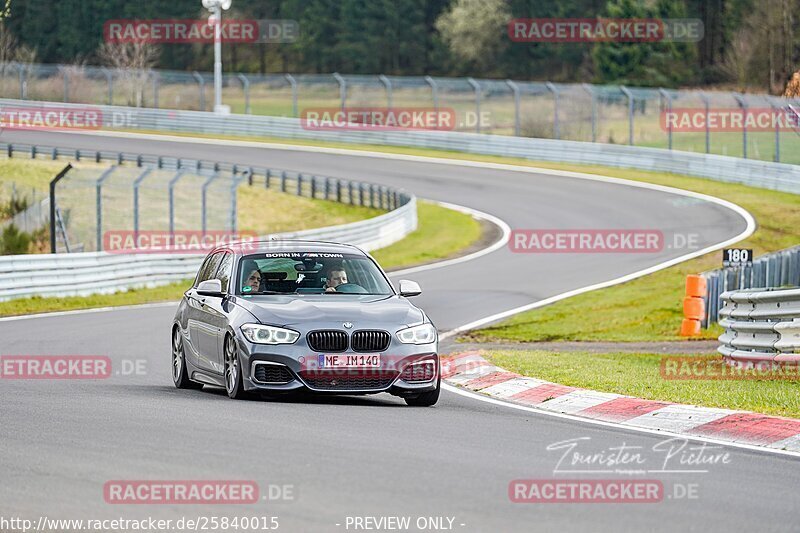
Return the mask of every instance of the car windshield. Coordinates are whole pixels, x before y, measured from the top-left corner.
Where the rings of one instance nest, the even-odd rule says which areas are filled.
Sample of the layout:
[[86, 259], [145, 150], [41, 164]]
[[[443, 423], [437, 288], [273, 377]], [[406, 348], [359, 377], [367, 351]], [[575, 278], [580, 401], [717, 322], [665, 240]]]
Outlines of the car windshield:
[[395, 293], [386, 279], [371, 259], [359, 254], [308, 252], [282, 252], [253, 254], [242, 257], [238, 272], [236, 293], [244, 296], [260, 294], [314, 294], [335, 295], [350, 294], [373, 295], [389, 295]]

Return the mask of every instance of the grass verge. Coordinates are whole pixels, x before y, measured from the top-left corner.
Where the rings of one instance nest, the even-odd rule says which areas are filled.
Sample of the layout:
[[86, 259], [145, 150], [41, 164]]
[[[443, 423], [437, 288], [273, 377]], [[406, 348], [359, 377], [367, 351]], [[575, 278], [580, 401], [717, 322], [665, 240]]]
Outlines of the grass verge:
[[[800, 417], [800, 398], [797, 381], [745, 380], [665, 380], [660, 373], [660, 364], [664, 354], [632, 353], [606, 353], [525, 351], [519, 350], [486, 352], [485, 357], [493, 363], [514, 372], [565, 385], [633, 396], [647, 399], [750, 411], [781, 416]], [[709, 359], [719, 360], [716, 355], [708, 355]], [[682, 357], [677, 354], [669, 357]]]
[[[374, 255], [384, 268], [392, 269], [448, 257], [467, 248], [481, 237], [480, 223], [468, 215], [427, 202], [418, 201], [418, 212], [419, 228], [404, 239], [388, 247], [375, 251]], [[47, 312], [64, 311], [112, 306], [119, 306], [178, 300], [191, 283], [191, 279], [167, 285], [153, 288], [132, 289], [125, 292], [108, 295], [97, 295], [82, 297], [36, 297], [0, 302], [0, 316], [12, 316]], [[342, 205], [327, 201], [338, 208]]]

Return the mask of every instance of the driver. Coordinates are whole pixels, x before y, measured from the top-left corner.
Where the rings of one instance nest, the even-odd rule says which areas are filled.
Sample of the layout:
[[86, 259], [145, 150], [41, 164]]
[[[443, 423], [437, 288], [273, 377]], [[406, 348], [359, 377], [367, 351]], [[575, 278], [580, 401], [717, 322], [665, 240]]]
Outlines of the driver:
[[259, 270], [255, 269], [250, 272], [242, 288], [249, 287], [251, 291], [243, 291], [246, 292], [259, 292], [260, 289], [261, 277]]
[[327, 278], [325, 289], [326, 292], [335, 292], [337, 286], [348, 283], [347, 274], [345, 270], [341, 267], [333, 267], [328, 271], [326, 276]]

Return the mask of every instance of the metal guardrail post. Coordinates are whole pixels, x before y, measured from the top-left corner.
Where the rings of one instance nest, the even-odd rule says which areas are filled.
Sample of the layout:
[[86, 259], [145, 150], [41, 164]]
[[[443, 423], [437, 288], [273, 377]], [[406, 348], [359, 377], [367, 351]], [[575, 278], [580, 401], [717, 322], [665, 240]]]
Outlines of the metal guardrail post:
[[387, 109], [390, 110], [393, 108], [393, 97], [391, 80], [387, 77], [382, 74], [377, 77], [381, 81], [385, 88], [387, 101]]
[[629, 145], [634, 146], [634, 97], [631, 91], [627, 87], [620, 85], [620, 91], [628, 98], [628, 110], [629, 132]]
[[736, 93], [733, 95], [743, 112], [742, 144], [743, 154], [743, 158], [747, 160], [747, 127], [746, 125], [748, 113], [748, 107], [746, 102], [741, 94]]
[[134, 235], [134, 239], [135, 243], [138, 243], [139, 227], [139, 188], [142, 181], [149, 175], [152, 170], [151, 168], [147, 168], [137, 176], [133, 183], [133, 195]]
[[[667, 113], [671, 113], [672, 109], [672, 99], [670, 94], [663, 88], [659, 88], [659, 92], [662, 96], [666, 104], [665, 109]], [[667, 120], [668, 128], [668, 149], [671, 150], [673, 149], [673, 134], [672, 121]]]
[[425, 76], [424, 80], [430, 85], [431, 89], [431, 95], [435, 113], [438, 115], [439, 109], [438, 86], [434, 79], [430, 76]]
[[587, 83], [583, 83], [582, 88], [589, 93], [591, 100], [591, 110], [592, 108], [591, 116], [592, 142], [597, 142], [597, 99], [596, 94], [591, 85]]
[[476, 80], [472, 77], [468, 77], [467, 80], [473, 88], [475, 96], [476, 122], [476, 133], [480, 133], [481, 129], [481, 114], [480, 110], [481, 106], [481, 90], [480, 86]]
[[[51, 181], [49, 185], [50, 230], [50, 246], [52, 255], [56, 253], [56, 197], [55, 193], [58, 182], [72, 169], [72, 165], [68, 163]], [[9, 144], [9, 152], [11, 152], [11, 144]]]
[[242, 85], [245, 101], [245, 114], [251, 114], [250, 99], [250, 83], [247, 77], [243, 73], [239, 73], [236, 75]]
[[297, 175], [296, 182], [296, 194], [298, 197], [302, 197], [302, 189], [303, 177], [302, 173], [298, 173]]
[[200, 98], [199, 101], [199, 106], [201, 111], [205, 111], [205, 80], [199, 72], [195, 71], [191, 74], [198, 83], [199, 93]]
[[346, 109], [347, 91], [347, 84], [345, 79], [338, 73], [334, 72], [332, 75], [336, 80], [339, 86], [340, 100], [340, 107], [343, 112]]
[[298, 118], [298, 86], [296, 80], [292, 75], [287, 73], [285, 74], [285, 78], [290, 84], [292, 92], [292, 109], [293, 117]]
[[287, 176], [285, 171], [282, 171], [281, 174], [280, 184], [280, 188], [281, 192], [286, 192], [286, 188]]
[[168, 184], [169, 219], [169, 233], [174, 242], [175, 227], [174, 220], [175, 211], [174, 207], [174, 187], [180, 179], [185, 173], [185, 171], [181, 169], [176, 172], [170, 180]]
[[207, 191], [212, 182], [218, 178], [220, 174], [218, 170], [212, 174], [203, 184], [201, 190], [201, 215], [202, 235], [205, 236], [207, 229]]
[[550, 82], [546, 82], [545, 85], [549, 91], [553, 94], [554, 112], [553, 137], [556, 139], [560, 139], [560, 127], [559, 116], [560, 96], [559, 91], [555, 85]]
[[520, 105], [521, 103], [519, 86], [515, 82], [510, 79], [505, 80], [506, 84], [510, 87], [513, 93], [514, 97], [515, 121], [515, 136], [520, 136], [521, 128], [521, 120]]
[[112, 166], [104, 171], [95, 183], [96, 193], [96, 251], [103, 251], [102, 226], [102, 185], [118, 167], [116, 166]]

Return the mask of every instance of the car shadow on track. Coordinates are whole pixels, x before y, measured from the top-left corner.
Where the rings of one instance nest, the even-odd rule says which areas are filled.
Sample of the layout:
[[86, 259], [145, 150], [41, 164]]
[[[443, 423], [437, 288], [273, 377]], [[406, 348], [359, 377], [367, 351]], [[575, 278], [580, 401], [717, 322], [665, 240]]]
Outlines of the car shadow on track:
[[[240, 401], [248, 403], [283, 404], [332, 405], [378, 407], [407, 407], [402, 399], [385, 393], [375, 395], [351, 396], [305, 393], [300, 392], [290, 394], [262, 397], [257, 394]], [[142, 392], [145, 388], [151, 393], [155, 391], [167, 395], [173, 398], [177, 395], [200, 400], [213, 400], [230, 401], [224, 388], [205, 385], [202, 390], [180, 390], [167, 385], [147, 385], [143, 386], [125, 385], [121, 387], [134, 391]]]

